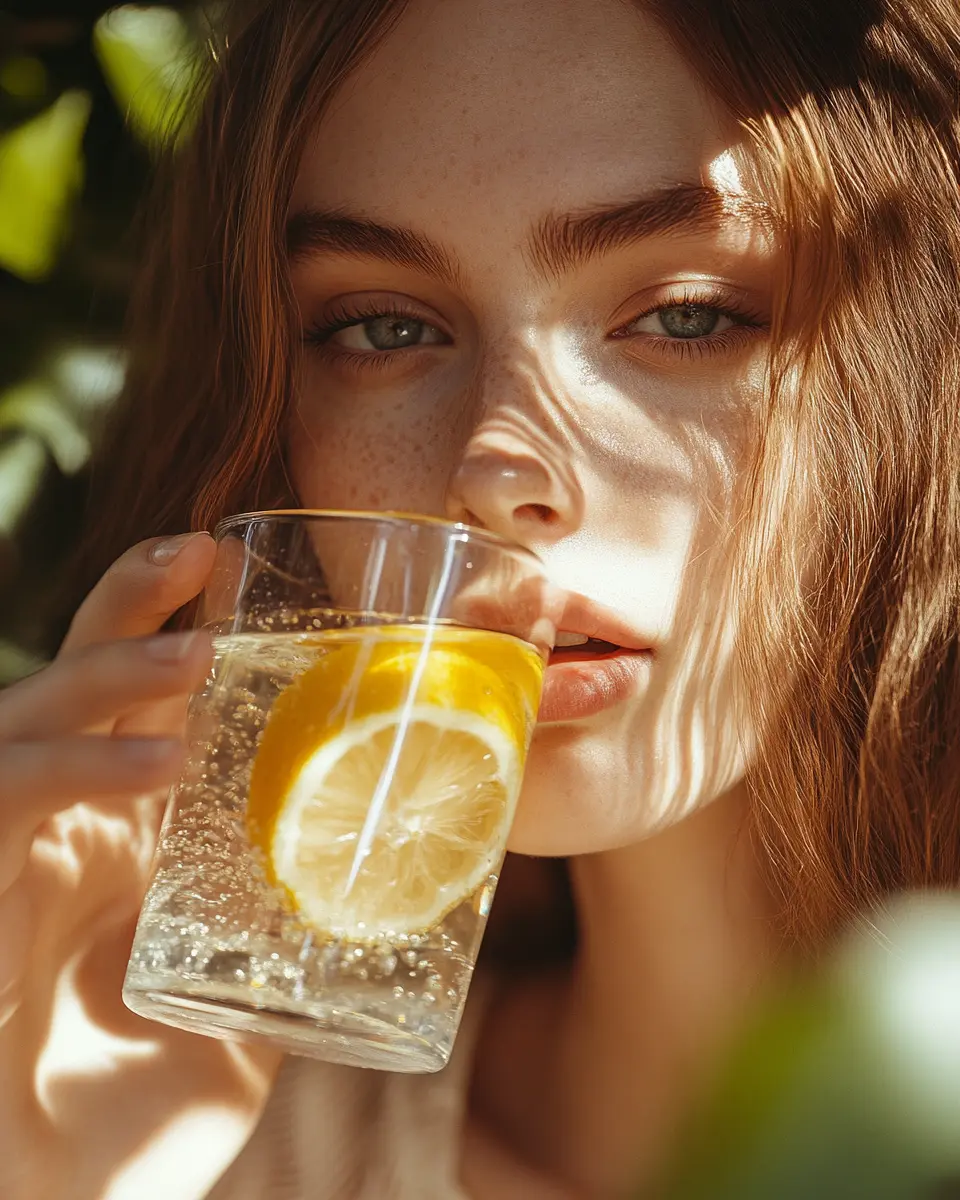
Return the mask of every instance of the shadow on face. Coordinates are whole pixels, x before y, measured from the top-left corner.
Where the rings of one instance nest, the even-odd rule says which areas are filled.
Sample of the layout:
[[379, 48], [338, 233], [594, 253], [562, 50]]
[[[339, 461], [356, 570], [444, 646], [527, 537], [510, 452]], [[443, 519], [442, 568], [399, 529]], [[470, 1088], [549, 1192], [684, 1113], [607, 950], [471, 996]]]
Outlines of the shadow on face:
[[741, 719], [734, 663], [737, 606], [732, 581], [733, 538], [762, 395], [772, 269], [771, 248], [737, 174], [736, 132], [653, 22], [622, 0], [444, 0], [415, 0], [386, 39], [346, 83], [304, 154], [291, 212], [291, 273], [303, 324], [304, 351], [298, 404], [288, 432], [288, 458], [300, 502], [308, 506], [419, 511], [480, 524], [537, 552], [553, 581], [614, 614], [631, 647], [648, 651], [649, 665], [629, 692], [587, 717], [542, 723], [537, 732], [512, 845], [525, 853], [578, 854], [630, 842], [719, 795], [741, 777], [750, 730]]

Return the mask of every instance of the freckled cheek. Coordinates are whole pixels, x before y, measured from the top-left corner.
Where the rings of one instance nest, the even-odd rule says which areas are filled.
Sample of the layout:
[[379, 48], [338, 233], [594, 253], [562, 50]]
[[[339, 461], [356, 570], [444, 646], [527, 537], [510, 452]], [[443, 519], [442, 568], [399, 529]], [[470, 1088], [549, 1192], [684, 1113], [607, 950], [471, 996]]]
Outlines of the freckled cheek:
[[372, 404], [328, 390], [322, 402], [323, 389], [315, 386], [305, 390], [287, 429], [287, 459], [300, 502], [307, 507], [374, 509], [403, 509], [434, 514], [442, 514], [446, 484], [452, 470], [448, 431], [428, 414], [411, 414], [402, 402]]

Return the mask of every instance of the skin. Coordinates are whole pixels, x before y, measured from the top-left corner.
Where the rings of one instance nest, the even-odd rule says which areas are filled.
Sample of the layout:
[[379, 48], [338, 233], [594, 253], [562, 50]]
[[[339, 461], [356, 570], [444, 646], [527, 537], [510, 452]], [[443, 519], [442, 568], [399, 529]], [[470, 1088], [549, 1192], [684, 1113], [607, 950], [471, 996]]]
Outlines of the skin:
[[[737, 209], [736, 134], [653, 23], [621, 0], [413, 0], [396, 28], [342, 90], [303, 158], [293, 208], [332, 209], [428, 235], [458, 267], [452, 275], [355, 254], [302, 254], [290, 267], [307, 334], [299, 401], [287, 432], [289, 463], [304, 505], [417, 510], [478, 522], [537, 550], [555, 581], [616, 609], [654, 652], [642, 686], [620, 704], [588, 719], [543, 726], [536, 737], [512, 845], [526, 854], [568, 855], [580, 937], [574, 962], [512, 975], [486, 1009], [463, 1136], [463, 1185], [478, 1200], [616, 1196], [626, 1178], [651, 1180], [683, 1113], [772, 959], [767, 905], [743, 831], [750, 728], [741, 720], [728, 643], [737, 626], [728, 548], [760, 396], [772, 262], [769, 249]], [[155, 540], [135, 547], [113, 566], [82, 607], [55, 664], [0, 696], [0, 1070], [5, 1082], [0, 1123], [0, 1193], [11, 1200], [60, 1195], [96, 1200], [121, 1178], [126, 1195], [150, 1195], [158, 1178], [176, 1178], [183, 1195], [202, 1197], [246, 1141], [270, 1088], [279, 1056], [180, 1033], [138, 1019], [120, 1005], [120, 983], [165, 791], [181, 768], [184, 695], [200, 686], [211, 660], [207, 641], [155, 635], [168, 617], [204, 587], [214, 554], [201, 534], [160, 548]], [[547, 216], [621, 205], [660, 188], [709, 182], [725, 190], [724, 217], [708, 231], [630, 240], [563, 271], [540, 271], [528, 235]], [[359, 327], [316, 338], [336, 315], [394, 311], [400, 297], [403, 317], [440, 331], [373, 366]], [[677, 350], [663, 322], [703, 318], [676, 308], [693, 302], [737, 306], [736, 334], [719, 314], [710, 343]], [[44, 1057], [50, 1027], [71, 1053]], [[535, 908], [537, 894], [520, 888], [514, 899]]]
[[[533, 1163], [542, 1179], [603, 1195], [640, 1159], [655, 1160], [690, 1082], [744, 1002], [765, 953], [757, 917], [764, 904], [743, 837], [743, 777], [750, 729], [740, 718], [730, 643], [737, 616], [731, 588], [730, 537], [760, 396], [773, 263], [769, 246], [741, 212], [734, 131], [654, 23], [620, 0], [444, 0], [419, 0], [341, 91], [302, 159], [291, 212], [338, 215], [428, 237], [448, 269], [316, 244], [295, 256], [291, 268], [306, 340], [299, 400], [288, 434], [288, 456], [301, 501], [309, 507], [416, 510], [481, 524], [538, 552], [553, 580], [615, 609], [654, 652], [650, 669], [626, 701], [586, 719], [539, 726], [510, 847], [525, 854], [569, 856], [582, 939], [577, 962], [562, 974], [511, 988], [491, 1019], [475, 1088], [475, 1126], [510, 1148], [501, 1177], [474, 1181], [493, 1195]], [[724, 212], [710, 228], [633, 238], [561, 270], [542, 270], [530, 232], [553, 215], [609, 209], [677, 184], [712, 184], [724, 194]], [[712, 306], [713, 332], [692, 341], [669, 336], [689, 303]], [[468, 1175], [497, 1161], [487, 1147], [468, 1156]]]
[[[323, 252], [301, 255], [291, 270], [307, 338], [300, 402], [288, 436], [289, 456], [300, 499], [306, 506], [417, 511], [469, 520], [526, 545], [541, 555], [552, 580], [615, 609], [655, 654], [649, 679], [626, 704], [586, 720], [540, 727], [512, 848], [534, 854], [581, 854], [629, 844], [723, 792], [741, 776], [728, 639], [733, 613], [724, 548], [756, 403], [769, 307], [770, 261], [756, 233], [733, 215], [699, 236], [678, 233], [633, 241], [563, 272], [544, 274], [532, 259], [530, 231], [551, 215], [608, 209], [677, 183], [728, 183], [731, 140], [720, 113], [654, 24], [617, 0], [594, 4], [423, 3], [409, 8], [398, 28], [345, 86], [302, 161], [292, 209], [336, 212], [429, 236], [457, 267], [456, 281], [363, 255]], [[739, 308], [738, 324], [722, 316], [712, 339], [669, 340], [655, 311], [688, 298]], [[378, 354], [363, 324], [332, 333], [336, 323], [380, 312], [422, 321], [421, 345]], [[401, 96], [403, 120], [384, 121]]]

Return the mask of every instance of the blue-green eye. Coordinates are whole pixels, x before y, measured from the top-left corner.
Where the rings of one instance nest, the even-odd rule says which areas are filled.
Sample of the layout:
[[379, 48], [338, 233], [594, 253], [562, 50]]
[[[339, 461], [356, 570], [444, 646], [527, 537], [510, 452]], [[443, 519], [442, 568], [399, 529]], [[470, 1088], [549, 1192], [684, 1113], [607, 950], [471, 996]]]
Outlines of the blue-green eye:
[[363, 319], [340, 328], [325, 339], [327, 343], [357, 353], [386, 352], [427, 345], [445, 344], [450, 340], [440, 330], [419, 319], [402, 316], [398, 314], [385, 314]]
[[717, 307], [698, 304], [676, 304], [662, 307], [644, 316], [638, 318], [623, 328], [623, 334], [644, 333], [657, 336], [688, 340], [703, 338], [726, 331], [735, 325], [735, 321]]

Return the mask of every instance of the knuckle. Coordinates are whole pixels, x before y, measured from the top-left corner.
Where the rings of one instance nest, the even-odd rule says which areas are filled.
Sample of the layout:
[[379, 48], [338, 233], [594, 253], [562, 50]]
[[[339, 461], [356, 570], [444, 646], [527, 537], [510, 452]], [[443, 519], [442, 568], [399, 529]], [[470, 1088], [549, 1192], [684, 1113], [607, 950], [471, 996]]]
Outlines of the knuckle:
[[98, 698], [104, 697], [112, 704], [118, 714], [130, 704], [146, 701], [158, 702], [187, 692], [206, 677], [208, 662], [192, 653], [184, 653], [175, 645], [166, 645], [173, 640], [168, 634], [153, 638], [135, 638], [109, 642], [96, 647], [102, 652], [86, 656], [86, 663], [78, 664], [80, 687], [74, 686], [71, 692], [95, 692]]
[[65, 677], [69, 672], [71, 684], [81, 684], [100, 693], [113, 691], [136, 694], [153, 690], [162, 674], [157, 668], [161, 665], [151, 658], [144, 645], [145, 639], [118, 639], [82, 646], [66, 659], [63, 665]]
[[101, 692], [114, 689], [129, 677], [134, 681], [138, 676], [130, 670], [132, 656], [130, 650], [123, 642], [108, 641], [80, 647], [64, 664], [64, 682]]
[[164, 580], [164, 573], [151, 569], [145, 554], [138, 545], [123, 555], [108, 567], [93, 595], [101, 588], [116, 599], [133, 598], [146, 592], [151, 594], [162, 587]]
[[104, 700], [121, 705], [127, 695], [135, 697], [151, 684], [153, 678], [144, 655], [137, 653], [136, 649], [119, 640], [86, 644], [65, 651], [58, 657], [48, 678], [48, 702], [51, 710], [66, 711], [71, 707], [79, 710], [86, 700], [94, 707], [101, 707]]

